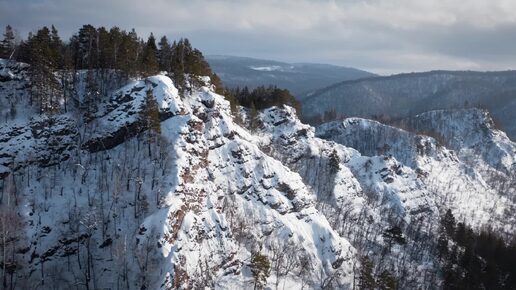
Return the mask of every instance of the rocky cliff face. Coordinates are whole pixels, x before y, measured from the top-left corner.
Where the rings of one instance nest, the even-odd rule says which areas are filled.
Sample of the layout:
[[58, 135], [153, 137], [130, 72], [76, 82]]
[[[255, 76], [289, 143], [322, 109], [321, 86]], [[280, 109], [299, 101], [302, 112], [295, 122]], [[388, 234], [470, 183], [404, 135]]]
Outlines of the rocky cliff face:
[[344, 121], [324, 124], [317, 128], [317, 136], [355, 148], [366, 156], [391, 156], [416, 172], [427, 189], [435, 194], [434, 198], [439, 206], [453, 208], [458, 216], [466, 220], [475, 220], [476, 227], [494, 227], [509, 235], [514, 234], [512, 228], [514, 205], [513, 193], [514, 175], [510, 168], [514, 166], [514, 152], [516, 145], [507, 138], [504, 133], [492, 128], [492, 122], [485, 112], [478, 110], [465, 110], [461, 111], [440, 111], [430, 112], [402, 121], [399, 125], [408, 129], [408, 131], [369, 120], [356, 118], [351, 118]]
[[[267, 148], [269, 153], [300, 174], [304, 180], [317, 195], [317, 208], [325, 215], [332, 226], [341, 235], [347, 238], [355, 248], [360, 250], [361, 255], [369, 255], [377, 265], [382, 261], [382, 270], [392, 271], [394, 267], [407, 278], [399, 284], [403, 287], [413, 287], [427, 283], [425, 276], [436, 276], [437, 268], [430, 262], [436, 258], [427, 250], [423, 250], [417, 255], [409, 254], [421, 243], [421, 239], [433, 235], [437, 229], [435, 221], [439, 219], [439, 211], [436, 200], [415, 171], [389, 156], [377, 156], [371, 157], [363, 156], [352, 148], [316, 137], [314, 128], [303, 124], [297, 118], [293, 109], [272, 108], [261, 113], [262, 127], [259, 132], [262, 148]], [[390, 231], [396, 228], [403, 229], [397, 243], [387, 237]], [[415, 271], [409, 270], [415, 268], [419, 269]], [[403, 265], [398, 262], [404, 260]]]
[[412, 131], [436, 136], [445, 146], [455, 151], [459, 159], [469, 166], [476, 168], [489, 185], [501, 193], [513, 199], [516, 193], [516, 153], [516, 146], [503, 131], [499, 130], [488, 112], [483, 110], [474, 109], [466, 110], [443, 110], [426, 112], [400, 121], [400, 125]]
[[[157, 76], [130, 83], [112, 94], [99, 105], [98, 112], [91, 121], [85, 123], [74, 117], [79, 111], [31, 119], [23, 127], [18, 119], [9, 120], [2, 125], [1, 140], [4, 196], [1, 204], [15, 212], [20, 222], [20, 238], [13, 244], [17, 267], [13, 273], [15, 286], [24, 288], [49, 287], [64, 289], [80, 284], [82, 288], [149, 289], [184, 287], [248, 288], [254, 285], [252, 257], [258, 254], [267, 255], [272, 267], [269, 283], [297, 287], [303, 285], [313, 288], [322, 283], [345, 288], [352, 286], [355, 249], [331, 227], [326, 218], [316, 209], [314, 192], [304, 184], [301, 177], [277, 160], [265, 154], [255, 145], [256, 139], [249, 131], [233, 122], [228, 102], [212, 91], [208, 79], [202, 79], [207, 86], [193, 87], [180, 96], [169, 77]], [[162, 121], [160, 135], [151, 137], [138, 126], [147, 89], [151, 91], [158, 104]], [[11, 81], [1, 83], [5, 87], [13, 87]]]
[[[357, 286], [360, 269], [360, 257], [367, 256], [378, 266], [377, 272], [389, 271], [399, 278], [399, 286], [403, 288], [437, 285], [442, 281], [435, 246], [440, 214], [449, 207], [460, 219], [466, 219], [476, 226], [490, 225], [508, 235], [514, 232], [513, 203], [487, 180], [482, 169], [496, 170], [510, 163], [512, 143], [491, 128], [478, 142], [464, 141], [473, 151], [441, 144], [433, 138], [362, 119], [353, 119], [327, 124], [316, 129], [300, 122], [293, 108], [276, 106], [258, 113], [259, 127], [251, 129], [244, 124], [250, 117], [243, 108], [236, 119], [223, 96], [215, 94], [208, 78], [198, 78], [199, 86], [190, 85], [180, 93], [170, 78], [160, 75], [132, 81], [102, 97], [94, 114], [84, 120], [80, 106], [71, 106], [65, 114], [39, 115], [29, 106], [30, 88], [22, 64], [10, 64], [0, 68], [7, 77], [0, 80], [0, 105], [8, 109], [0, 128], [1, 219], [9, 218], [9, 227], [2, 226], [2, 234], [15, 233], [6, 245], [10, 256], [6, 277], [15, 288], [92, 289], [139, 289], [210, 288], [229, 289], [254, 287], [260, 268], [255, 258], [263, 255], [270, 264], [269, 276], [262, 283], [272, 288], [299, 289], [350, 289]], [[160, 127], [158, 133], [141, 124], [146, 95], [151, 94], [158, 104]], [[480, 156], [481, 164], [471, 163], [467, 156]], [[501, 160], [493, 163], [487, 161], [491, 155]], [[488, 150], [479, 144], [493, 141]], [[82, 99], [79, 88], [75, 100]]]

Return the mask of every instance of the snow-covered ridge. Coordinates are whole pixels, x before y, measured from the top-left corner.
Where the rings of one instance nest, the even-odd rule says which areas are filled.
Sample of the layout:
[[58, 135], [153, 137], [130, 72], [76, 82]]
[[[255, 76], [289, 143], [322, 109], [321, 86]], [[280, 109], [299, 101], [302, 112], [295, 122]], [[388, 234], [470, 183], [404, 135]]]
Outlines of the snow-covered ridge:
[[[280, 283], [297, 289], [301, 284], [316, 289], [318, 279], [330, 278], [335, 287], [352, 287], [355, 249], [331, 227], [325, 216], [316, 209], [314, 192], [304, 184], [302, 178], [256, 146], [257, 140], [248, 130], [233, 122], [229, 104], [222, 96], [215, 94], [209, 84], [180, 95], [169, 77], [161, 75], [132, 82], [111, 94], [101, 105], [93, 120], [83, 124], [64, 115], [51, 116], [53, 126], [40, 130], [13, 129], [14, 121], [2, 126], [1, 147], [7, 159], [14, 155], [23, 167], [13, 169], [7, 178], [13, 178], [21, 191], [19, 213], [26, 222], [27, 243], [19, 257], [25, 266], [18, 274], [25, 279], [17, 284], [28, 289], [57, 282], [52, 277], [58, 275], [61, 284], [90, 283], [96, 288], [115, 288], [121, 285], [129, 289], [139, 289], [144, 286], [151, 289], [176, 287], [195, 288], [208, 285], [224, 289], [252, 287], [254, 279], [250, 269], [250, 258], [257, 253], [268, 255], [273, 266], [292, 264], [289, 269], [273, 273], [268, 284]], [[147, 144], [139, 136], [136, 127], [148, 89], [157, 100], [162, 118], [161, 135], [157, 143]], [[33, 158], [38, 143], [58, 162], [47, 170], [27, 162]], [[280, 252], [289, 253], [287, 258], [273, 260]], [[85, 271], [95, 272], [95, 277], [77, 275]], [[64, 263], [72, 256], [79, 262]], [[93, 149], [91, 139], [101, 145]], [[38, 141], [38, 135], [50, 140]]]
[[[446, 145], [451, 149], [457, 151], [459, 155], [477, 155], [487, 165], [495, 169], [508, 174], [516, 171], [516, 143], [512, 142], [503, 131], [496, 128], [495, 124], [490, 115], [487, 111], [478, 109], [468, 109], [466, 110], [444, 110], [432, 111], [417, 115], [413, 117], [402, 120], [402, 124], [417, 132], [435, 132], [441, 137]], [[464, 156], [465, 161], [468, 158]]]
[[[420, 179], [416, 171], [389, 157], [372, 157], [362, 156], [355, 150], [337, 143], [316, 138], [313, 127], [300, 123], [293, 108], [271, 108], [261, 113], [260, 118], [263, 124], [259, 132], [262, 148], [301, 175], [303, 179], [317, 194], [317, 207], [327, 218], [332, 226], [340, 234], [350, 240], [353, 246], [361, 250], [361, 255], [369, 255], [377, 263], [382, 259], [383, 269], [392, 270], [389, 266], [402, 259], [406, 262], [405, 269], [415, 269], [433, 259], [431, 253], [425, 251], [416, 257], [407, 255], [411, 248], [419, 244], [418, 239], [423, 236], [432, 235], [435, 230], [433, 222], [438, 219], [439, 213], [437, 202], [432, 193]], [[401, 227], [407, 242], [402, 251], [402, 245], [394, 245], [392, 250], [386, 255], [385, 248], [386, 244], [382, 237], [382, 232], [397, 226]], [[437, 271], [433, 266], [425, 266], [407, 276], [400, 286], [409, 288], [421, 284], [425, 271]], [[366, 233], [363, 228], [369, 228]]]
[[375, 121], [358, 118], [348, 118], [341, 122], [332, 122], [321, 125], [317, 129], [317, 136], [324, 139], [329, 139], [349, 147], [356, 149], [366, 156], [383, 155], [387, 156], [392, 155], [397, 159], [406, 165], [415, 168], [417, 167], [416, 156], [431, 156], [439, 160], [446, 158], [454, 158], [452, 153], [441, 146], [434, 138], [423, 135], [419, 135], [394, 127], [385, 125]]
[[[190, 86], [181, 94], [166, 74], [133, 81], [103, 97], [92, 120], [82, 121], [77, 110], [48, 117], [6, 118], [0, 129], [0, 185], [15, 198], [17, 215], [23, 219], [26, 238], [20, 240], [16, 256], [23, 264], [15, 280], [23, 290], [56, 284], [58, 290], [88, 284], [90, 288], [151, 289], [189, 288], [244, 289], [254, 287], [252, 257], [259, 253], [267, 256], [271, 264], [271, 275], [265, 282], [269, 288], [318, 289], [324, 286], [334, 289], [351, 289], [356, 286], [359, 256], [368, 255], [378, 267], [378, 273], [387, 270], [399, 277], [399, 288], [433, 287], [441, 282], [439, 260], [433, 248], [441, 212], [450, 207], [457, 218], [477, 228], [488, 225], [509, 236], [514, 233], [514, 203], [495, 186], [482, 169], [497, 170], [491, 163], [471, 163], [465, 156], [491, 156], [510, 161], [511, 143], [504, 143], [504, 135], [489, 126], [484, 137], [472, 134], [462, 141], [461, 147], [452, 147], [433, 137], [359, 118], [326, 124], [316, 129], [300, 122], [293, 107], [274, 107], [258, 112], [259, 127], [251, 130], [244, 124], [249, 118], [244, 108], [236, 119], [226, 98], [215, 93], [207, 78], [202, 78], [202, 87]], [[26, 79], [19, 70], [10, 80], [0, 83], [0, 102], [5, 103], [12, 96], [17, 99], [16, 109], [21, 110], [27, 97]], [[147, 93], [156, 98], [161, 121], [160, 135], [151, 139], [140, 122]], [[399, 229], [401, 242], [393, 242], [386, 237], [392, 229]], [[447, 120], [461, 128], [458, 116]], [[484, 120], [473, 111], [470, 120]], [[430, 122], [421, 117], [420, 127]], [[448, 140], [452, 133], [442, 131]]]
[[[398, 176], [417, 178], [413, 170], [399, 163], [396, 159], [388, 157], [370, 158], [362, 155], [353, 149], [333, 142], [323, 140], [315, 137], [313, 128], [300, 122], [295, 115], [295, 111], [291, 108], [278, 109], [273, 108], [263, 112], [261, 116], [264, 124], [264, 138], [262, 138], [263, 146], [272, 148], [270, 152], [302, 175], [308, 184], [318, 193], [318, 197], [328, 202], [338, 202], [351, 196], [364, 194], [364, 190], [375, 186], [379, 186], [377, 190], [372, 190], [382, 195], [382, 191], [389, 187], [400, 189], [408, 184], [406, 180], [395, 186], [389, 185], [397, 180]], [[416, 203], [406, 204], [397, 210], [400, 218], [406, 217], [406, 212], [426, 211], [421, 208], [437, 212], [436, 207], [432, 208], [428, 201], [424, 201], [420, 204]], [[361, 175], [370, 170], [376, 173], [374, 179], [370, 174], [365, 177]], [[398, 204], [387, 204], [388, 207], [398, 207]], [[413, 197], [401, 198], [404, 202]], [[403, 189], [393, 194], [403, 193]], [[421, 187], [421, 185], [412, 185], [412, 187]], [[339, 164], [335, 164], [333, 159], [337, 160]], [[414, 198], [418, 195], [412, 192]], [[332, 192], [333, 198], [326, 199], [331, 196]]]
[[124, 87], [113, 92], [107, 103], [99, 109], [91, 125], [95, 130], [87, 136], [83, 146], [93, 152], [112, 148], [122, 143], [128, 138], [132, 137], [139, 133], [145, 129], [138, 123], [140, 114], [145, 102], [145, 98], [149, 90], [156, 99], [159, 109], [161, 119], [166, 119], [179, 114], [184, 114], [184, 105], [179, 98], [178, 90], [174, 86], [171, 79], [163, 75], [159, 75], [140, 80], [132, 81]]
[[[409, 131], [365, 119], [353, 118], [324, 124], [317, 128], [317, 136], [355, 148], [366, 156], [391, 156], [416, 172], [428, 191], [437, 194], [435, 201], [441, 208], [451, 208], [457, 216], [469, 221], [475, 227], [494, 227], [510, 236], [514, 234], [513, 222], [514, 218], [510, 213], [514, 211], [515, 205], [511, 197], [515, 178], [501, 166], [495, 167], [491, 165], [513, 159], [515, 155], [510, 153], [514, 145], [503, 133], [492, 128], [485, 112], [478, 110], [466, 110], [464, 111], [442, 111], [430, 112], [419, 116], [414, 119], [401, 122], [401, 126], [410, 129]], [[431, 137], [414, 133], [415, 132], [435, 136], [439, 141]], [[433, 116], [433, 118], [417, 120], [424, 117]], [[434, 120], [434, 125], [429, 125], [430, 120]]]

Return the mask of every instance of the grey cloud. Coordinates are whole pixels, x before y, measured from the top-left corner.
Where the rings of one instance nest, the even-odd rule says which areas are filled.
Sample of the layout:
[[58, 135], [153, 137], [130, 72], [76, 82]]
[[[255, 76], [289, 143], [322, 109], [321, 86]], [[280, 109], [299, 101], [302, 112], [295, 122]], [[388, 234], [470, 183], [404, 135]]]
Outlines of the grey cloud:
[[140, 36], [148, 35], [151, 31], [158, 35], [166, 35], [172, 38], [189, 37], [195, 45], [208, 54], [225, 54], [257, 57], [296, 62], [324, 62], [361, 68], [383, 73], [437, 69], [472, 69], [481, 70], [508, 69], [516, 67], [516, 2], [501, 0], [471, 0], [467, 2], [456, 0], [370, 0], [366, 1], [350, 0], [265, 0], [259, 1], [237, 0], [157, 0], [152, 2], [137, 0], [22, 0], [16, 1], [0, 0], [0, 25], [12, 24], [24, 36], [28, 32], [44, 25], [55, 24], [66, 39], [83, 24], [88, 23], [98, 26], [119, 26], [124, 29], [136, 28]]

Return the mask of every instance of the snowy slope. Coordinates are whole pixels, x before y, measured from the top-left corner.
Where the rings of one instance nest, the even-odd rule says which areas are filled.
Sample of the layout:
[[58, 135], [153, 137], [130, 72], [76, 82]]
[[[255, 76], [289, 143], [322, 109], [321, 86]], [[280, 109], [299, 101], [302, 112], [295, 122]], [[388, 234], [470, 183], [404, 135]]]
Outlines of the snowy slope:
[[[340, 122], [333, 122], [325, 124], [317, 128], [317, 136], [355, 148], [367, 156], [375, 156], [379, 155], [392, 156], [415, 171], [427, 189], [435, 194], [435, 201], [441, 208], [451, 208], [459, 219], [470, 221], [471, 225], [477, 228], [491, 226], [511, 236], [514, 232], [514, 217], [511, 213], [516, 209], [514, 203], [505, 190], [487, 180], [484, 173], [492, 168], [484, 162], [471, 162], [472, 156], [483, 156], [470, 153], [455, 151], [456, 147], [448, 148], [431, 137], [417, 134], [369, 120], [356, 118], [350, 118]], [[514, 146], [508, 139], [499, 144], [495, 139], [490, 141], [484, 140], [488, 147], [482, 146], [485, 155], [498, 156], [499, 160], [514, 158], [505, 151], [499, 149]], [[478, 115], [473, 110], [456, 119], [451, 116], [446, 122], [448, 130], [454, 131], [454, 125], [462, 124], [467, 127], [473, 121], [465, 116], [473, 118]], [[464, 136], [465, 140], [480, 138], [486, 132], [471, 129], [467, 132], [455, 132], [456, 136]], [[437, 136], [443, 142], [454, 142], [449, 137], [432, 134], [431, 130], [426, 130], [427, 134]], [[513, 182], [514, 178], [507, 175], [496, 175], [505, 179], [507, 183]], [[502, 133], [494, 131], [488, 134], [497, 137]]]
[[456, 152], [461, 161], [477, 169], [489, 184], [510, 197], [514, 197], [516, 193], [516, 143], [512, 142], [503, 131], [497, 129], [495, 124], [490, 115], [487, 111], [476, 109], [466, 110], [443, 110], [426, 112], [400, 121], [406, 127], [417, 132], [426, 132], [437, 135], [445, 145]]
[[[327, 220], [315, 207], [315, 194], [303, 182], [300, 176], [264, 153], [255, 144], [256, 140], [247, 130], [234, 123], [230, 113], [229, 103], [206, 86], [181, 96], [167, 76], [155, 76], [143, 80], [135, 81], [114, 92], [99, 110], [99, 115], [83, 129], [73, 127], [63, 133], [58, 126], [49, 127], [53, 134], [66, 136], [83, 143], [62, 151], [62, 162], [47, 169], [29, 162], [41, 142], [33, 132], [23, 131], [19, 134], [7, 124], [2, 125], [2, 146], [18, 158], [16, 164], [24, 165], [9, 176], [18, 187], [19, 211], [26, 224], [27, 241], [22, 243], [23, 250], [19, 258], [26, 266], [18, 272], [17, 286], [24, 288], [53, 286], [63, 290], [77, 284], [98, 288], [159, 289], [180, 286], [185, 288], [207, 286], [223, 289], [246, 288], [253, 287], [253, 279], [249, 264], [253, 252], [267, 255], [276, 269], [268, 280], [269, 285], [279, 283], [296, 288], [304, 287], [315, 288], [331, 279], [333, 287], [350, 288], [353, 280], [354, 248], [331, 227]], [[161, 123], [161, 135], [156, 142], [149, 144], [144, 136], [133, 132], [101, 150], [91, 150], [91, 140], [109, 140], [116, 132], [130, 128], [137, 122], [146, 89], [151, 89], [166, 120]], [[66, 116], [52, 116], [59, 124], [66, 123]], [[59, 149], [46, 141], [49, 148]], [[301, 272], [304, 279], [297, 279]]]
[[[362, 156], [356, 150], [315, 137], [313, 128], [300, 122], [292, 108], [270, 108], [261, 113], [262, 125], [258, 133], [262, 148], [301, 175], [305, 181], [317, 194], [317, 207], [328, 219], [330, 223], [337, 232], [349, 240], [355, 248], [359, 249], [361, 255], [369, 255], [376, 264], [383, 260], [381, 271], [388, 270], [405, 276], [399, 284], [403, 287], [414, 287], [425, 284], [423, 276], [435, 275], [436, 269], [431, 261], [436, 258], [426, 251], [422, 251], [418, 256], [409, 255], [412, 249], [421, 243], [420, 239], [433, 234], [436, 229], [434, 221], [438, 219], [439, 213], [435, 199], [414, 170], [401, 164], [395, 158]], [[383, 235], [387, 230], [397, 226], [401, 227], [406, 244], [389, 246]], [[398, 263], [401, 259], [405, 261], [402, 266]], [[409, 272], [416, 268], [421, 270]]]
[[67, 116], [61, 116], [56, 118], [36, 117], [25, 123], [17, 122], [11, 126], [5, 126], [0, 127], [0, 143], [2, 143], [0, 150], [0, 164], [6, 167], [16, 169], [27, 164], [36, 163], [42, 166], [56, 165], [61, 161], [68, 159], [77, 145], [77, 128], [74, 120]]
[[[0, 83], [1, 106], [15, 107], [16, 115], [5, 109], [0, 128], [0, 206], [13, 208], [23, 237], [17, 240], [14, 253], [18, 264], [14, 277], [15, 289], [50, 289], [164, 289], [183, 288], [246, 289], [254, 287], [252, 256], [264, 254], [272, 265], [266, 284], [271, 289], [353, 289], [356, 285], [361, 256], [368, 256], [374, 262], [376, 275], [387, 269], [396, 276], [401, 289], [431, 288], [441, 284], [439, 259], [435, 250], [440, 214], [450, 207], [458, 219], [478, 228], [488, 225], [509, 237], [514, 234], [514, 203], [510, 197], [514, 171], [514, 146], [503, 133], [494, 129], [483, 112], [469, 111], [456, 113], [432, 112], [404, 121], [405, 130], [358, 118], [326, 124], [316, 129], [300, 122], [293, 107], [273, 107], [259, 112], [258, 128], [248, 129], [249, 113], [241, 107], [237, 119], [223, 96], [215, 94], [208, 78], [199, 78], [200, 88], [189, 84], [182, 94], [166, 74], [133, 80], [114, 90], [106, 88], [91, 119], [85, 121], [80, 107], [71, 105], [67, 113], [41, 116], [30, 105], [25, 64], [2, 64], [6, 68]], [[157, 99], [160, 121], [160, 135], [152, 135], [140, 122], [147, 92]], [[84, 99], [84, 81], [87, 71], [80, 70], [74, 98], [79, 102]], [[495, 186], [495, 177], [507, 180], [502, 186]]]

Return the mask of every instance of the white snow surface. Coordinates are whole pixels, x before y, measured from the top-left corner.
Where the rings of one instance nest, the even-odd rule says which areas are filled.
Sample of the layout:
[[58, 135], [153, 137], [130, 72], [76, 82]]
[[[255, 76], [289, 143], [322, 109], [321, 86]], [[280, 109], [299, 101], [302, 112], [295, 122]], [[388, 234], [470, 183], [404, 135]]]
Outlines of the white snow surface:
[[[297, 270], [278, 276], [273, 272], [268, 280], [272, 288], [276, 282], [296, 288], [317, 288], [321, 281], [331, 276], [338, 287], [352, 288], [355, 248], [331, 227], [326, 217], [315, 208], [315, 192], [306, 186], [299, 174], [290, 170], [279, 161], [267, 155], [257, 146], [258, 140], [251, 132], [233, 122], [229, 104], [222, 96], [215, 94], [210, 86], [200, 87], [180, 97], [170, 78], [159, 75], [134, 81], [114, 92], [90, 124], [91, 130], [74, 139], [86, 141], [90, 138], [101, 138], [136, 122], [147, 90], [151, 89], [167, 119], [161, 123], [160, 143], [151, 144], [151, 158], [142, 137], [133, 137], [110, 149], [91, 154], [78, 145], [61, 165], [44, 168], [37, 163], [28, 165], [13, 174], [15, 180], [25, 180], [20, 186], [22, 204], [20, 211], [27, 223], [27, 252], [22, 257], [31, 265], [23, 271], [28, 278], [18, 284], [28, 288], [41, 287], [59, 279], [62, 286], [80, 283], [83, 271], [75, 259], [70, 264], [68, 258], [78, 256], [84, 268], [88, 246], [93, 255], [95, 278], [90, 283], [96, 288], [113, 288], [120, 286], [131, 289], [140, 289], [143, 284], [150, 289], [186, 288], [210, 286], [217, 289], [249, 288], [255, 285], [249, 265], [252, 253], [261, 253], [271, 258], [282, 252], [290, 254], [289, 263], [305, 262], [306, 272], [299, 280]], [[13, 128], [3, 125], [9, 150], [13, 148], [18, 159], [31, 159], [36, 139], [29, 130], [21, 135], [26, 141], [8, 136]], [[41, 272], [42, 262], [47, 271]], [[143, 281], [142, 270], [146, 273]]]
[[[350, 118], [340, 122], [331, 122], [318, 127], [317, 136], [356, 148], [367, 156], [384, 155], [398, 160], [417, 174], [427, 191], [431, 192], [435, 203], [441, 208], [450, 208], [460, 221], [465, 221], [474, 228], [491, 227], [510, 236], [514, 235], [515, 218], [511, 213], [516, 208], [511, 198], [511, 189], [506, 187], [514, 184], [515, 178], [510, 172], [511, 165], [506, 162], [512, 163], [516, 146], [501, 132], [487, 127], [479, 130], [480, 124], [485, 124], [485, 115], [478, 110], [467, 110], [470, 112], [450, 112], [440, 119], [429, 118], [438, 125], [432, 126], [426, 124], [425, 131], [430, 132], [430, 127], [445, 144], [441, 144], [431, 137], [417, 134], [369, 120], [357, 118]], [[416, 124], [422, 127], [424, 123], [416, 117]], [[489, 174], [495, 174], [493, 180], [489, 180]], [[437, 114], [429, 111], [428, 115]]]
[[[250, 263], [253, 254], [260, 253], [270, 258], [272, 270], [266, 284], [269, 289], [319, 289], [325, 283], [336, 289], [353, 289], [360, 255], [368, 255], [377, 265], [381, 259], [395, 275], [404, 278], [401, 288], [433, 287], [440, 283], [438, 259], [433, 251], [419, 248], [422, 240], [431, 241], [437, 234], [440, 214], [448, 208], [461, 220], [476, 228], [488, 225], [510, 236], [514, 233], [514, 203], [496, 188], [486, 174], [495, 171], [507, 177], [514, 168], [514, 143], [508, 143], [503, 133], [487, 127], [482, 138], [471, 132], [447, 147], [430, 137], [358, 118], [327, 124], [316, 129], [300, 122], [293, 107], [272, 107], [259, 113], [260, 126], [252, 130], [242, 124], [249, 121], [246, 109], [240, 108], [238, 122], [224, 97], [215, 93], [207, 77], [201, 79], [205, 86], [190, 86], [181, 94], [168, 76], [158, 75], [134, 81], [106, 95], [92, 121], [85, 125], [76, 123], [72, 113], [48, 117], [35, 117], [28, 108], [24, 117], [6, 117], [0, 128], [0, 177], [13, 179], [17, 186], [18, 211], [26, 225], [26, 243], [21, 257], [29, 266], [20, 271], [19, 287], [29, 290], [57, 283], [56, 289], [66, 289], [85, 282], [85, 263], [93, 261], [90, 288], [157, 289], [184, 288], [245, 289], [255, 286]], [[1, 83], [0, 104], [6, 105], [12, 102], [19, 111], [26, 107], [25, 66], [9, 64], [10, 75]], [[160, 136], [150, 143], [146, 132], [129, 132], [139, 120], [148, 90], [156, 98], [162, 117]], [[399, 225], [406, 243], [387, 244], [384, 232]], [[109, 139], [112, 145], [92, 153], [86, 145], [90, 140], [101, 142]], [[459, 120], [453, 125], [461, 128]]]
[[282, 70], [282, 67], [280, 66], [262, 66], [260, 67], [254, 66], [249, 67], [254, 70], [261, 71], [269, 72], [272, 71], [277, 71]]

